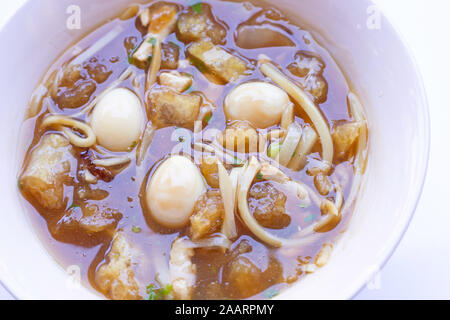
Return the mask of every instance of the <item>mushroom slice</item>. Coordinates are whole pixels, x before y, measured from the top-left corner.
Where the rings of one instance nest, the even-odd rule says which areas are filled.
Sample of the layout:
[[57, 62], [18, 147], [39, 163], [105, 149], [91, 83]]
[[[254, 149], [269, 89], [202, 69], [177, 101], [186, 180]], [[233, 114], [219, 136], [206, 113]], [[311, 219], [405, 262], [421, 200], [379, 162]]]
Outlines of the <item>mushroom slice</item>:
[[333, 142], [328, 124], [326, 122], [319, 109], [309, 97], [306, 92], [290, 80], [271, 63], [270, 59], [263, 55], [260, 55], [259, 60], [259, 64], [261, 72], [277, 84], [283, 89], [301, 106], [313, 123], [319, 134], [322, 145], [322, 154], [323, 160], [327, 162], [331, 166], [334, 151]]
[[206, 192], [196, 201], [193, 212], [189, 219], [190, 223], [189, 234], [192, 240], [198, 240], [207, 237], [220, 231], [222, 227], [225, 215], [225, 207], [220, 190], [213, 189]]

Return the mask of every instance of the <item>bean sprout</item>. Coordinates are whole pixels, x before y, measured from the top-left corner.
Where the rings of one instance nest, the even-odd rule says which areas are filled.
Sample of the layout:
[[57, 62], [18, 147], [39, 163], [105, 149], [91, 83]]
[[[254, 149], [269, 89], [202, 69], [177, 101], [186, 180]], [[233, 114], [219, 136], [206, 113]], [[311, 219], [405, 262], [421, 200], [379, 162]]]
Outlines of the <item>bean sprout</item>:
[[219, 181], [221, 194], [225, 212], [224, 218], [222, 226], [222, 233], [229, 239], [234, 239], [237, 235], [236, 225], [234, 216], [235, 210], [235, 194], [233, 194], [233, 183], [222, 163], [218, 160], [217, 162], [219, 174]]
[[261, 72], [277, 84], [289, 94], [303, 109], [307, 114], [315, 126], [319, 134], [322, 146], [323, 160], [327, 162], [331, 167], [334, 149], [331, 134], [328, 126], [319, 109], [304, 91], [290, 80], [273, 65], [267, 57], [261, 55], [259, 58], [259, 63]]
[[151, 87], [155, 84], [157, 79], [157, 75], [159, 71], [161, 66], [162, 56], [162, 46], [161, 42], [162, 41], [157, 38], [154, 45], [152, 58], [150, 68], [147, 76], [146, 87], [146, 91], [149, 91]]
[[151, 144], [153, 140], [156, 129], [152, 124], [151, 122], [148, 122], [145, 130], [143, 136], [142, 140], [139, 146], [136, 155], [137, 166], [141, 166], [142, 163]]
[[238, 161], [242, 161], [242, 160], [229, 154], [220, 148], [217, 147], [210, 144], [209, 145], [202, 142], [198, 142], [194, 143], [194, 149], [201, 152], [205, 151], [211, 153], [209, 154], [214, 154], [220, 159], [225, 162], [231, 164], [235, 164], [237, 160]]
[[97, 159], [93, 160], [93, 164], [97, 166], [106, 167], [112, 167], [122, 165], [130, 162], [132, 160], [127, 156], [123, 156], [125, 157], [115, 157], [104, 159]]

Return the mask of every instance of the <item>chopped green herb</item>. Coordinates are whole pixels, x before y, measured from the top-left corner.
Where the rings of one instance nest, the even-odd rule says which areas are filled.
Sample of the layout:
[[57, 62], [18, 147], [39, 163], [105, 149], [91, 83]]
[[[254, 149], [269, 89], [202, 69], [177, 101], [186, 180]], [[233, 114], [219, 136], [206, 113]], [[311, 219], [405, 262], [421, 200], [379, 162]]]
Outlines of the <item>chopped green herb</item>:
[[262, 180], [263, 178], [263, 174], [261, 172], [257, 172], [259, 173], [256, 175], [257, 180]]
[[165, 297], [171, 294], [172, 290], [172, 285], [167, 284], [164, 288], [161, 289], [161, 292]]
[[198, 3], [197, 3], [191, 6], [193, 10], [196, 14], [200, 14], [202, 11], [203, 7], [201, 2], [200, 2]]
[[151, 64], [152, 60], [152, 56], [151, 54], [148, 58], [148, 63]]
[[156, 288], [154, 284], [151, 284], [146, 287], [146, 291], [148, 295], [148, 300], [162, 300], [164, 299], [171, 294], [172, 290], [172, 286], [168, 284], [165, 287], [161, 288]]
[[134, 64], [134, 58], [131, 54], [129, 57], [128, 55], [128, 63], [130, 64]]
[[264, 298], [269, 299], [270, 299], [278, 295], [279, 293], [279, 291], [275, 289], [271, 288], [267, 289], [263, 294]]
[[273, 142], [269, 147], [268, 152], [268, 156], [273, 159], [277, 157], [280, 151], [280, 149], [282, 144], [278, 142]]
[[132, 228], [132, 232], [137, 233], [139, 233], [143, 230], [141, 228], [137, 226], [133, 226]]
[[137, 141], [133, 141], [133, 142], [130, 147], [132, 149], [134, 149], [137, 145]]
[[153, 38], [150, 38], [147, 42], [151, 44], [153, 45], [151, 46], [155, 46], [156, 42], [156, 39], [152, 37]]
[[243, 161], [240, 159], [236, 157], [234, 157], [233, 160], [233, 165], [238, 166], [243, 166]]
[[73, 204], [69, 207], [69, 211], [71, 209], [78, 208], [81, 206], [74, 204]]
[[19, 179], [18, 181], [18, 186], [19, 190], [22, 190], [23, 189], [23, 185], [21, 181]]
[[316, 214], [312, 214], [308, 216], [304, 219], [305, 224], [306, 223], [309, 223], [315, 221], [317, 217], [317, 215]]
[[180, 136], [178, 139], [179, 142], [181, 143], [185, 141], [184, 137]]
[[146, 291], [149, 296], [148, 295], [148, 300], [158, 300], [155, 298], [156, 294], [156, 290], [154, 285], [152, 284], [151, 284], [146, 287]]
[[209, 124], [212, 118], [212, 114], [209, 114], [205, 116], [204, 121]]

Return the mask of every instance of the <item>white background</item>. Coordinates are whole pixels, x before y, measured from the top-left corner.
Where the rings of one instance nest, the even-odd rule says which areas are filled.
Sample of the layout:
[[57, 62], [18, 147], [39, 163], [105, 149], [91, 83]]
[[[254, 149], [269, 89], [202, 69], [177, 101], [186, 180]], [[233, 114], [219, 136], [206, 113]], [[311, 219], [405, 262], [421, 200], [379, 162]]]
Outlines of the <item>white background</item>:
[[[361, 291], [355, 298], [359, 299], [450, 299], [450, 211], [447, 203], [450, 199], [450, 170], [447, 166], [450, 153], [449, 149], [450, 109], [449, 99], [450, 91], [450, 0], [374, 0], [406, 39], [418, 63], [424, 79], [429, 101], [431, 117], [431, 151], [428, 174], [422, 198], [409, 228], [400, 244], [375, 281]], [[1, 1], [0, 8], [0, 26], [1, 26], [24, 0]], [[0, 299], [12, 299], [5, 289], [0, 286]]]

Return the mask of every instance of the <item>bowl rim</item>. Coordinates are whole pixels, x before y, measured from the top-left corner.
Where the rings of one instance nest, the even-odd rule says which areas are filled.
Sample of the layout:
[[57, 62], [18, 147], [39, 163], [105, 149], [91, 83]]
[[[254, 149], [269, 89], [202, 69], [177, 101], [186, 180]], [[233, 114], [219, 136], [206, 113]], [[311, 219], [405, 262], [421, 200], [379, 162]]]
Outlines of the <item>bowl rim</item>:
[[[389, 250], [384, 256], [379, 258], [378, 270], [382, 270], [395, 252], [403, 238], [405, 234], [408, 230], [412, 220], [414, 217], [419, 203], [422, 197], [429, 167], [430, 152], [431, 144], [431, 123], [429, 102], [423, 76], [415, 55], [411, 47], [398, 26], [395, 19], [392, 19], [390, 15], [373, 0], [368, 0], [376, 5], [385, 20], [384, 23], [388, 23], [401, 43], [410, 59], [420, 88], [419, 94], [421, 99], [419, 109], [422, 113], [421, 121], [424, 129], [424, 145], [425, 151], [421, 160], [422, 168], [418, 168], [421, 171], [419, 183], [412, 189], [416, 190], [416, 194], [414, 195], [415, 201], [411, 207], [408, 219], [405, 221], [401, 232], [399, 232], [396, 239], [392, 244]], [[357, 295], [363, 291], [369, 281], [372, 280], [370, 274], [364, 283], [361, 284], [360, 288], [355, 288], [355, 289], [349, 299], [355, 299]]]

